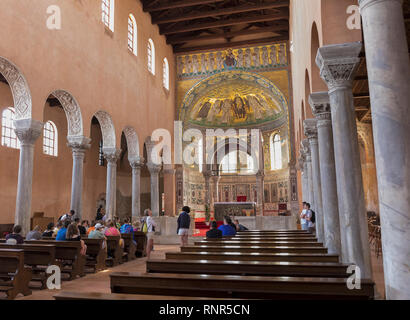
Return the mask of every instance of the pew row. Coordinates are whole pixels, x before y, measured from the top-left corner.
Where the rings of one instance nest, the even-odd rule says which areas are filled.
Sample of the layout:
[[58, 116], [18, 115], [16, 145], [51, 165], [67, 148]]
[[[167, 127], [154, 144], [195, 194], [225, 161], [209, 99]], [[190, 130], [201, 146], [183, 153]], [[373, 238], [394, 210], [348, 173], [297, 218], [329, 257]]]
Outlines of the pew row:
[[171, 274], [155, 273], [141, 273], [115, 272], [110, 275], [112, 293], [144, 294], [157, 295], [156, 294], [198, 297], [260, 299], [342, 299], [374, 299], [374, 282], [362, 278], [361, 289], [349, 290], [346, 285], [346, 279], [334, 278], [277, 277], [245, 276], [222, 275]]
[[86, 262], [85, 266], [87, 269], [91, 269], [93, 273], [106, 269], [106, 265], [107, 253], [105, 246], [105, 240], [101, 239], [95, 239], [83, 238], [82, 240], [84, 241], [87, 247], [86, 258]]
[[323, 243], [311, 241], [307, 242], [299, 241], [237, 241], [231, 240], [233, 241], [196, 241], [193, 243], [197, 246], [203, 245], [220, 246], [262, 246], [266, 247], [275, 246], [280, 246], [303, 247], [323, 247]]
[[32, 293], [29, 287], [29, 283], [32, 277], [32, 272], [30, 267], [26, 267], [24, 263], [24, 250], [20, 249], [0, 249], [0, 292], [5, 293], [8, 300], [13, 300], [18, 294], [22, 294], [25, 296], [29, 295]]
[[271, 246], [267, 247], [259, 246], [240, 246], [242, 245], [222, 246], [201, 245], [199, 246], [187, 246], [181, 247], [181, 252], [233, 252], [250, 253], [254, 252], [265, 253], [327, 253], [327, 248], [319, 247], [301, 247], [279, 246]]

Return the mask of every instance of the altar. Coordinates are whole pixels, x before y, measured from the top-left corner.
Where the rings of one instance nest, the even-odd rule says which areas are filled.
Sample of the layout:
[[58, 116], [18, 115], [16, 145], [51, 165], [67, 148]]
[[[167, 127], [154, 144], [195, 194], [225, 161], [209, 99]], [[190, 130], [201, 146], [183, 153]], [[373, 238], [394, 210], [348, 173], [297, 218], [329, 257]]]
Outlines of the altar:
[[256, 216], [256, 203], [252, 202], [215, 202], [214, 205], [214, 217], [216, 221], [223, 221], [224, 216], [245, 217], [252, 217]]

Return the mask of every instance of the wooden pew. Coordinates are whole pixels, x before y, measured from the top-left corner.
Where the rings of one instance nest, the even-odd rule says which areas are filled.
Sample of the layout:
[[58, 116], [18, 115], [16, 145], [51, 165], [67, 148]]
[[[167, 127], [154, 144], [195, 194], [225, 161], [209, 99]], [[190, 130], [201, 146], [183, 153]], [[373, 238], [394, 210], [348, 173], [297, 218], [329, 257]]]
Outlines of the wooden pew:
[[239, 246], [241, 245], [233, 246], [220, 246], [203, 245], [199, 246], [187, 246], [181, 247], [181, 252], [234, 252], [249, 253], [253, 252], [264, 253], [327, 253], [327, 248], [319, 247], [301, 247], [279, 246], [272, 246], [268, 247], [256, 246]]
[[239, 231], [236, 233], [241, 234], [311, 234], [311, 232], [304, 230], [248, 230], [246, 231]]
[[10, 245], [1, 243], [0, 246], [0, 250], [5, 249], [19, 249], [24, 251], [24, 261], [25, 265], [31, 267], [32, 273], [32, 277], [31, 281], [36, 282], [40, 282], [40, 286], [39, 289], [45, 289], [48, 276], [46, 270], [49, 266], [53, 265], [57, 265], [61, 267], [60, 263], [56, 261], [56, 247], [53, 245], [38, 245], [32, 244]]
[[274, 261], [303, 262], [338, 262], [339, 258], [338, 255], [319, 253], [251, 253], [229, 252], [214, 253], [212, 252], [166, 252], [166, 259], [203, 260], [220, 260], [225, 261], [229, 260], [238, 261], [269, 261], [276, 262]]
[[127, 255], [127, 254], [121, 246], [120, 243], [121, 236], [107, 236], [107, 256], [108, 256], [106, 260], [107, 264], [107, 266], [112, 267], [114, 267], [118, 265], [123, 263], [123, 259], [125, 259]]
[[134, 238], [137, 243], [136, 254], [136, 255], [141, 257], [145, 257], [146, 255], [147, 238], [145, 233], [141, 231], [138, 231], [134, 232]]
[[29, 283], [32, 277], [31, 267], [25, 267], [24, 260], [24, 251], [20, 249], [0, 249], [0, 292], [6, 293], [7, 299], [13, 300], [18, 294], [22, 294], [26, 296], [31, 294], [31, 290], [29, 288]]
[[127, 253], [126, 260], [129, 261], [136, 259], [136, 252], [137, 248], [133, 241], [133, 234], [128, 234], [124, 233], [120, 235], [124, 242], [124, 252], [126, 252]]
[[240, 262], [236, 261], [198, 260], [178, 260], [174, 259], [160, 260], [152, 259], [147, 262], [146, 273], [171, 273], [194, 274], [203, 274], [242, 275], [274, 276], [325, 277], [345, 278], [348, 276], [347, 271], [348, 265], [337, 263], [303, 262], [279, 262], [245, 261]]
[[203, 240], [208, 241], [295, 241], [302, 242], [317, 241], [317, 238], [311, 237], [248, 237], [231, 237], [233, 238], [225, 239], [226, 238], [218, 239], [208, 239], [206, 238]]
[[112, 293], [147, 294], [175, 295], [179, 296], [233, 298], [256, 299], [338, 299], [374, 299], [374, 282], [362, 278], [361, 289], [349, 290], [346, 285], [346, 279], [338, 278], [315, 278], [293, 277], [272, 277], [250, 276], [216, 275], [210, 275], [206, 276], [193, 274], [136, 273], [117, 272], [110, 274]]
[[86, 263], [85, 267], [91, 268], [93, 273], [106, 269], [106, 265], [107, 253], [105, 246], [105, 240], [101, 239], [97, 239], [81, 238], [87, 246], [87, 252]]
[[[197, 297], [190, 297], [172, 296], [150, 295], [140, 295], [126, 294], [106, 293], [88, 292], [90, 293], [80, 292], [71, 292], [63, 291], [53, 296], [55, 300], [64, 300], [68, 301], [75, 300], [114, 300], [125, 301], [130, 300], [134, 301], [139, 300], [209, 300], [209, 298]], [[219, 300], [228, 300], [226, 299], [216, 299]]]
[[231, 246], [229, 245], [238, 246], [236, 245], [245, 246], [284, 246], [307, 247], [323, 247], [323, 243], [310, 241], [309, 242], [295, 241], [269, 241], [271, 242], [265, 241], [237, 241], [231, 240], [233, 241], [195, 241], [194, 244], [196, 245], [200, 245], [223, 246]]
[[86, 261], [86, 257], [83, 255], [81, 255], [81, 245], [80, 241], [66, 241], [44, 240], [33, 240], [29, 241], [25, 241], [25, 243], [30, 244], [35, 244], [39, 245], [50, 244], [56, 246], [56, 251], [55, 255], [56, 259], [62, 263], [63, 267], [61, 270], [61, 272], [68, 275], [68, 278], [62, 280], [70, 280], [74, 279], [78, 276], [83, 277], [85, 273], [84, 269]]

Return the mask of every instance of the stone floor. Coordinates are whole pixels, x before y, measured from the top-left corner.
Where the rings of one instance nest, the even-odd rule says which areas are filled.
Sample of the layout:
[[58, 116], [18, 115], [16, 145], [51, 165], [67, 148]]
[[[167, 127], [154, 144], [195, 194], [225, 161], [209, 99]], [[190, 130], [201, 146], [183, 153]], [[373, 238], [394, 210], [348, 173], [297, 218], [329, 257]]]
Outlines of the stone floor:
[[[82, 278], [67, 282], [63, 281], [61, 290], [73, 292], [87, 292], [110, 293], [110, 285], [109, 274], [112, 272], [119, 272], [123, 271], [130, 272], [145, 272], [145, 266], [146, 258], [141, 258], [95, 274], [89, 274]], [[383, 274], [382, 257], [377, 258], [372, 254], [373, 273], [373, 277], [376, 284], [377, 296], [380, 300], [384, 298], [384, 285]], [[33, 294], [29, 296], [16, 299], [18, 300], [53, 300], [53, 296], [57, 292], [54, 290], [33, 290]], [[151, 255], [151, 258], [157, 259], [161, 259], [165, 258], [165, 252], [172, 251], [179, 251], [179, 247], [175, 245], [156, 245], [154, 250]]]

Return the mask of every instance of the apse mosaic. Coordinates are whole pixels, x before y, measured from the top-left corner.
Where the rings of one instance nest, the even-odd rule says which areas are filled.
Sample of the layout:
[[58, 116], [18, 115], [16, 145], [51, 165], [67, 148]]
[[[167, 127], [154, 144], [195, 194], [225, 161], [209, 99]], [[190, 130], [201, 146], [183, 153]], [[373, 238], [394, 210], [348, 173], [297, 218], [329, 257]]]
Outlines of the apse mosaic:
[[236, 71], [229, 71], [209, 77], [200, 82], [188, 91], [184, 99], [180, 116], [181, 120], [196, 125], [208, 127], [229, 127], [252, 126], [261, 124], [278, 119], [287, 113], [287, 100], [280, 90], [270, 81], [256, 74]]
[[230, 49], [219, 51], [208, 52], [199, 54], [185, 55], [177, 57], [177, 71], [179, 79], [207, 75], [212, 75], [220, 72], [232, 70], [251, 71], [260, 71], [269, 70], [277, 68], [286, 67], [288, 63], [286, 43], [236, 49]]

